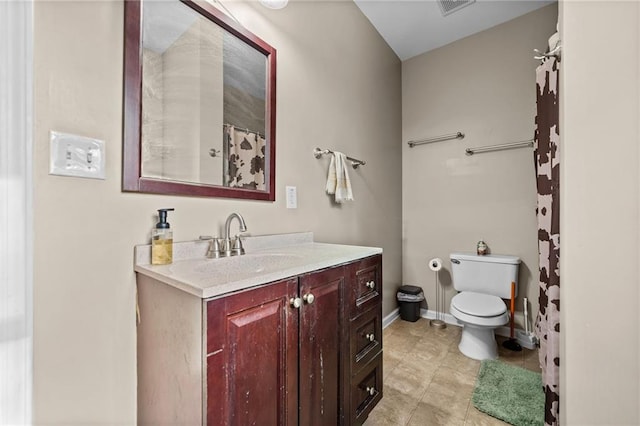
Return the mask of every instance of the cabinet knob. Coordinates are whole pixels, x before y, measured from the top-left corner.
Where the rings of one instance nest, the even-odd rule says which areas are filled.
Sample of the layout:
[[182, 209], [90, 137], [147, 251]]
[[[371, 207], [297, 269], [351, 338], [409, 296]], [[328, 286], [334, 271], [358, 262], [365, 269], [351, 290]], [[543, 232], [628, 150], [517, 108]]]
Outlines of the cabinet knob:
[[375, 340], [375, 336], [374, 333], [368, 333], [370, 334], [366, 334], [365, 338], [371, 342], [373, 342]]
[[303, 300], [308, 304], [312, 304], [314, 302], [315, 298], [315, 297], [312, 293], [308, 293], [303, 296]]
[[302, 301], [300, 298], [296, 297], [290, 299], [290, 304], [292, 307], [297, 309], [301, 307], [302, 305]]
[[375, 287], [375, 283], [373, 280], [371, 281], [366, 282], [366, 287], [371, 288], [369, 289], [374, 289]]
[[366, 390], [367, 393], [372, 396], [376, 393], [376, 389], [373, 387], [367, 387]]

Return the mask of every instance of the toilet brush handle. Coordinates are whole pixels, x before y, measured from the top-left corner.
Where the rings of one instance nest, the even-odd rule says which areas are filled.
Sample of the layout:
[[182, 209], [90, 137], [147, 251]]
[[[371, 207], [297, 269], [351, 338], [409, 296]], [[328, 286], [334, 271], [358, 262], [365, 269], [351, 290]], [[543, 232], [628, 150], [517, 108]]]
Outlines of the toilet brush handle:
[[511, 287], [510, 320], [510, 338], [513, 339], [514, 337], [514, 323], [515, 301], [515, 287], [516, 283], [512, 281], [511, 283]]
[[530, 333], [529, 326], [528, 305], [528, 300], [525, 296], [525, 298], [523, 298], [523, 309], [525, 333], [528, 336]]

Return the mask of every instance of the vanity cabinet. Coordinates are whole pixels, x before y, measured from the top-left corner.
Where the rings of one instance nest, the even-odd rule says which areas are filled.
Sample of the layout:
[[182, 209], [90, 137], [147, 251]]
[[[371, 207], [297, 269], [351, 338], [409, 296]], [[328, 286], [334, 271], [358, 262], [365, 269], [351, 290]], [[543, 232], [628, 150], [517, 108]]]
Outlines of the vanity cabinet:
[[381, 255], [371, 257], [282, 280], [215, 298], [196, 301], [195, 297], [145, 276], [138, 276], [138, 282], [142, 320], [138, 330], [139, 424], [169, 423], [219, 425], [360, 425], [382, 396], [381, 271]]
[[342, 362], [341, 357], [346, 350], [343, 329], [343, 297], [346, 278], [344, 267], [335, 267], [207, 302], [207, 425], [337, 425], [342, 423], [340, 407]]

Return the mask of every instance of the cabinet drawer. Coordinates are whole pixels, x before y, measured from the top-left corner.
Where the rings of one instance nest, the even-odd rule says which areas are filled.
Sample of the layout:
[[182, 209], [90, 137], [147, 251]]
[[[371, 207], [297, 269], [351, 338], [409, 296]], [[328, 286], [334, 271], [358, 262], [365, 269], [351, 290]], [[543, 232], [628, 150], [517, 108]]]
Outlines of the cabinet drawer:
[[356, 374], [352, 381], [351, 394], [351, 423], [354, 425], [361, 425], [367, 417], [370, 412], [381, 399], [382, 395], [383, 383], [382, 384], [383, 372], [382, 353], [379, 353], [360, 373]]
[[361, 313], [381, 303], [382, 279], [382, 271], [381, 256], [374, 256], [356, 263], [352, 267], [354, 277], [351, 289], [351, 318], [354, 318]]
[[382, 349], [382, 325], [381, 310], [379, 306], [366, 312], [351, 322], [350, 331], [350, 351], [351, 369], [353, 375], [362, 368], [378, 354]]

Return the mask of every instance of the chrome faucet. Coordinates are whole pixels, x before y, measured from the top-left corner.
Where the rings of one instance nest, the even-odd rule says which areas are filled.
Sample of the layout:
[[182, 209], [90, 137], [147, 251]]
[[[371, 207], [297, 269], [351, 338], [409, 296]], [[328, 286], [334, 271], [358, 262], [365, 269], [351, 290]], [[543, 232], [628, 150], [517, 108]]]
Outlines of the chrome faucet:
[[245, 254], [240, 237], [238, 236], [234, 237], [233, 244], [230, 237], [230, 225], [234, 218], [238, 220], [239, 224], [239, 228], [240, 232], [246, 232], [247, 228], [244, 219], [240, 214], [236, 213], [231, 213], [226, 220], [225, 225], [225, 236], [223, 245], [224, 249], [225, 256], [241, 255]]

